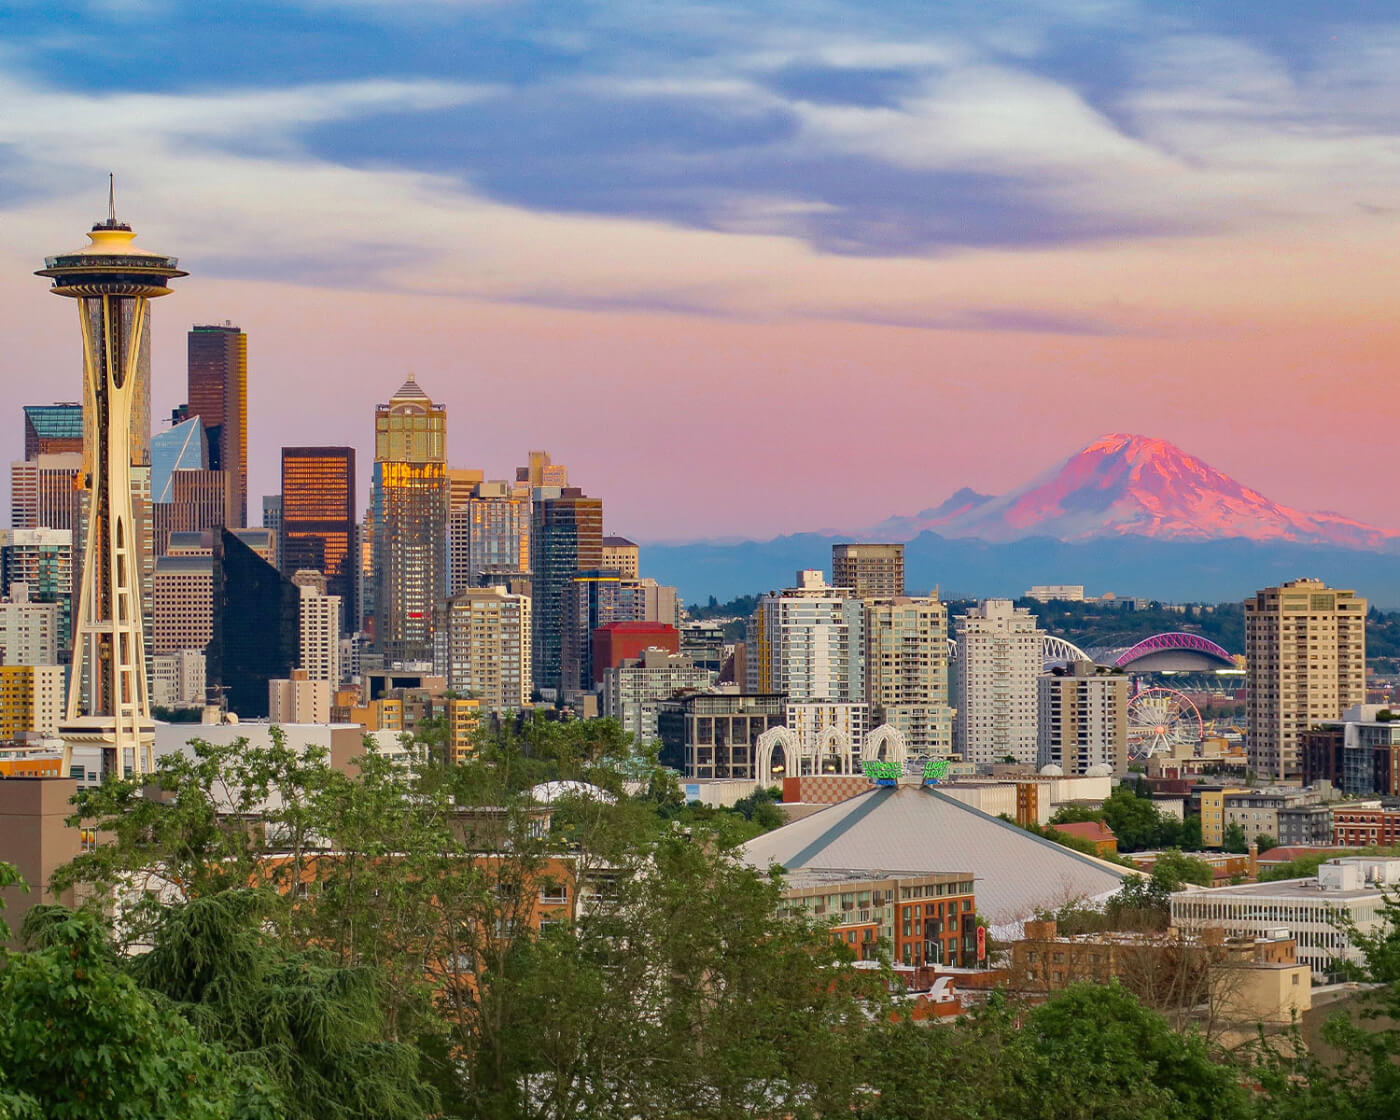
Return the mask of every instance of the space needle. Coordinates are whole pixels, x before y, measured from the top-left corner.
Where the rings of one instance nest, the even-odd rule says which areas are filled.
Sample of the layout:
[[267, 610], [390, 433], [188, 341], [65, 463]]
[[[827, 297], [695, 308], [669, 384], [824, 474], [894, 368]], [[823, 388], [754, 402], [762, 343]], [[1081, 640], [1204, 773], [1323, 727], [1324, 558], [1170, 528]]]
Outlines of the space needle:
[[89, 246], [44, 259], [46, 267], [35, 274], [52, 279], [52, 293], [77, 300], [83, 349], [84, 472], [87, 490], [81, 579], [73, 625], [73, 654], [65, 717], [58, 730], [64, 744], [64, 774], [71, 772], [72, 747], [79, 744], [101, 746], [104, 773], [145, 773], [154, 770], [154, 730], [146, 677], [141, 594], [142, 553], [132, 503], [133, 420], [149, 338], [149, 300], [169, 293], [168, 280], [186, 275], [175, 258], [135, 247], [132, 227], [116, 219], [110, 177], [108, 215], [88, 232]]

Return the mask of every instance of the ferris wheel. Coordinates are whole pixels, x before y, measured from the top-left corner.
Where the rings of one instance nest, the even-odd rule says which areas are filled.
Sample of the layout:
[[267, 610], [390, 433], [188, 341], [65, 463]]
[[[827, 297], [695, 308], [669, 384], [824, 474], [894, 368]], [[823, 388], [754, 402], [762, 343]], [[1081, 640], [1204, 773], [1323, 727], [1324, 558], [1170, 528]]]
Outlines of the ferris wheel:
[[1198, 709], [1186, 695], [1176, 690], [1155, 687], [1142, 690], [1129, 700], [1127, 710], [1127, 748], [1130, 761], [1142, 761], [1157, 754], [1170, 752], [1174, 746], [1199, 743], [1204, 737], [1204, 724]]

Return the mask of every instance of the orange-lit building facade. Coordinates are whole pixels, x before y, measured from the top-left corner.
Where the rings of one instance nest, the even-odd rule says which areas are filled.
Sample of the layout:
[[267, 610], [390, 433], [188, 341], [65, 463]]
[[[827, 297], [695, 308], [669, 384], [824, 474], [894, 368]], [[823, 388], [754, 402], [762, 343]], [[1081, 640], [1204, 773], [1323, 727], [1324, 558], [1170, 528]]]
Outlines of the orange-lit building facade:
[[278, 551], [279, 568], [287, 577], [299, 570], [316, 570], [326, 576], [327, 594], [340, 596], [342, 613], [341, 628], [345, 634], [357, 630], [355, 537], [356, 533], [355, 449], [347, 446], [311, 446], [283, 448], [281, 477], [282, 507]]

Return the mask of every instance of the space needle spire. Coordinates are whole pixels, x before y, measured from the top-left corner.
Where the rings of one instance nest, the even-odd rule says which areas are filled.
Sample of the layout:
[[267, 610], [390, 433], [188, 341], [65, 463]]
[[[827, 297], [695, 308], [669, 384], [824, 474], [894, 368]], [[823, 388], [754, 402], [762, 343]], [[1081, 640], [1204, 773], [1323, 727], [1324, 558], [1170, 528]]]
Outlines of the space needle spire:
[[87, 247], [45, 258], [45, 268], [35, 274], [52, 279], [51, 292], [77, 301], [84, 367], [84, 472], [87, 490], [83, 562], [74, 621], [73, 656], [65, 717], [58, 731], [64, 742], [64, 774], [70, 771], [73, 745], [98, 745], [102, 748], [104, 772], [141, 774], [153, 770], [154, 729], [148, 692], [142, 627], [141, 546], [133, 511], [132, 492], [133, 435], [132, 413], [137, 404], [143, 351], [148, 335], [149, 300], [169, 293], [168, 280], [186, 275], [174, 257], [136, 248], [132, 228], [115, 217], [113, 178], [109, 175], [108, 216], [92, 226]]

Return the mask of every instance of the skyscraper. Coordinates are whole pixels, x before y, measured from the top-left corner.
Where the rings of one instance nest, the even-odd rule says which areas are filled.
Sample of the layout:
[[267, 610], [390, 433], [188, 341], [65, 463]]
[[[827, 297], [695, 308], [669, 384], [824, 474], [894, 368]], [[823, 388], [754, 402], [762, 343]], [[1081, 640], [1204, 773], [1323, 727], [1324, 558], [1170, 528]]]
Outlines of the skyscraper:
[[145, 663], [141, 574], [144, 565], [132, 499], [132, 466], [149, 462], [149, 300], [167, 294], [169, 279], [185, 275], [172, 257], [135, 249], [131, 227], [117, 221], [109, 194], [108, 220], [94, 225], [86, 248], [48, 258], [38, 274], [53, 279], [53, 293], [79, 300], [84, 359], [84, 459], [90, 487], [86, 513], [85, 552], [74, 629], [74, 661], [62, 733], [66, 750], [76, 743], [100, 743], [107, 771], [122, 774], [129, 749], [135, 774], [153, 770], [154, 726], [151, 719]]
[[[341, 628], [348, 633], [356, 630], [356, 541], [355, 448], [341, 446], [289, 447], [282, 449], [282, 493], [276, 516], [278, 523], [278, 567], [285, 576], [306, 569], [319, 571], [326, 577], [327, 594], [338, 597], [341, 611]], [[268, 520], [267, 498], [264, 499], [264, 523]]]
[[[446, 461], [446, 408], [432, 401], [411, 375], [385, 405], [377, 406], [375, 458], [372, 491], [376, 645], [388, 661], [432, 661], [435, 614], [447, 591], [446, 531], [448, 508], [448, 481]], [[284, 527], [289, 519], [288, 496], [284, 488]]]
[[83, 414], [81, 404], [74, 402], [62, 402], [49, 405], [36, 405], [24, 406], [24, 458], [31, 461], [41, 454], [74, 453], [82, 454], [83, 448]]
[[234, 533], [225, 529], [213, 535], [214, 570], [212, 636], [207, 648], [207, 676], [212, 689], [222, 689], [228, 709], [245, 718], [263, 718], [269, 716], [269, 680], [288, 678], [300, 659], [300, 612], [301, 590]]
[[851, 588], [856, 598], [864, 600], [900, 597], [905, 595], [904, 545], [880, 543], [841, 543], [832, 546], [833, 586]]
[[155, 557], [164, 556], [171, 532], [200, 532], [224, 527], [229, 506], [228, 495], [229, 477], [225, 472], [209, 469], [208, 446], [201, 417], [193, 416], [152, 437], [151, 444], [150, 506], [152, 545]]
[[1008, 759], [1033, 765], [1037, 755], [1037, 680], [1041, 673], [1043, 632], [1028, 609], [1015, 607], [1011, 600], [989, 599], [956, 620], [958, 655], [958, 689], [955, 726], [955, 747], [966, 761], [991, 764]]
[[510, 485], [502, 481], [489, 481], [474, 486], [471, 492], [455, 502], [449, 516], [449, 591], [453, 594], [464, 589], [481, 586], [483, 577], [495, 574], [530, 572], [530, 502], [528, 497], [511, 493]]
[[71, 619], [74, 582], [72, 531], [64, 529], [0, 529], [0, 598], [9, 596], [13, 585], [25, 584], [31, 601], [56, 604], [58, 610], [59, 661], [66, 663], [71, 659]]
[[[557, 690], [561, 689], [564, 591], [580, 570], [597, 570], [602, 560], [602, 500], [585, 496], [581, 489], [543, 486], [536, 489], [533, 503], [531, 543], [534, 605], [533, 666], [536, 688]], [[536, 452], [531, 454], [533, 468]]]
[[247, 335], [227, 321], [224, 325], [196, 325], [188, 333], [188, 415], [202, 418], [209, 442], [209, 469], [225, 471], [229, 477], [229, 492], [225, 523], [231, 527], [247, 527]]
[[1315, 579], [1301, 579], [1265, 589], [1245, 601], [1247, 748], [1249, 766], [1258, 776], [1275, 781], [1301, 778], [1300, 750], [1304, 735], [1318, 722], [1339, 719], [1345, 709], [1365, 702], [1365, 633], [1367, 602], [1350, 590], [1336, 590]]

